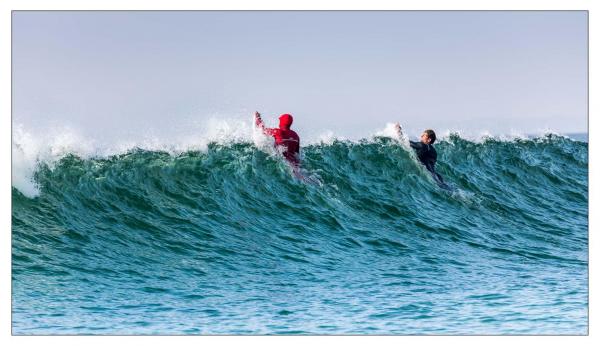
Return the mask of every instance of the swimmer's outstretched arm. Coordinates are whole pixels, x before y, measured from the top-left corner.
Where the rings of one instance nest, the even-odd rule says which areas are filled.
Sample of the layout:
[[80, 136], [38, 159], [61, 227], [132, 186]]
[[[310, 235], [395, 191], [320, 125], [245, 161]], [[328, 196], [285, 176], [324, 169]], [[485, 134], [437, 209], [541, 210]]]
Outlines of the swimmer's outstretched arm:
[[274, 129], [266, 128], [261, 117], [260, 113], [256, 111], [255, 114], [255, 122], [256, 126], [260, 128], [264, 134], [269, 135], [273, 135], [273, 131], [277, 129]]
[[[403, 136], [402, 128], [400, 124], [395, 122], [394, 127], [396, 131], [396, 132], [401, 139]], [[410, 140], [408, 141], [411, 148], [417, 149], [421, 147], [423, 145], [419, 142], [411, 141]]]
[[402, 137], [402, 128], [401, 126], [398, 122], [394, 124], [394, 128], [399, 137]]
[[[400, 140], [402, 140], [404, 136], [403, 134], [401, 125], [398, 122], [394, 124], [394, 128]], [[409, 143], [411, 147], [415, 148], [414, 144], [417, 142], [409, 141]]]
[[257, 110], [255, 113], [255, 122], [256, 126], [262, 129], [264, 129], [264, 124], [261, 117], [260, 113]]

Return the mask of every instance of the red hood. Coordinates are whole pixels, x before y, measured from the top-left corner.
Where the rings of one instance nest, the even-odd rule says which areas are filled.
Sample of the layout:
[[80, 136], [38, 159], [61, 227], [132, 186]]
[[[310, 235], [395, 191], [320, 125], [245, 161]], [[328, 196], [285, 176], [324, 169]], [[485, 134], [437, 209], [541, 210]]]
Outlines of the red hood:
[[289, 130], [293, 121], [293, 119], [292, 115], [288, 114], [282, 114], [279, 118], [280, 122], [279, 124], [279, 128], [283, 130]]

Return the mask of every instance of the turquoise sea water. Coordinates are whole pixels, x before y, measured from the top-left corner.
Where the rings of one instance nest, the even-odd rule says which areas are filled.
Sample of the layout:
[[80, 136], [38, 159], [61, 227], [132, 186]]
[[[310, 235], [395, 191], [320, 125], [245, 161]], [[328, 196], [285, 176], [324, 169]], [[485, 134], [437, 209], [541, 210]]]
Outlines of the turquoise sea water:
[[175, 155], [164, 152], [137, 150], [118, 155], [93, 159], [68, 155], [52, 166], [41, 162], [34, 175], [41, 194], [31, 199], [12, 187], [12, 334], [588, 334], [588, 143], [550, 134], [540, 138], [505, 141], [490, 139], [477, 143], [454, 136], [437, 144], [438, 170], [454, 189], [450, 192], [440, 189], [410, 153], [396, 142], [385, 138], [352, 142], [339, 141], [303, 147], [303, 168], [314, 184], [294, 180], [286, 163], [249, 143], [211, 144], [206, 151], [190, 151]]

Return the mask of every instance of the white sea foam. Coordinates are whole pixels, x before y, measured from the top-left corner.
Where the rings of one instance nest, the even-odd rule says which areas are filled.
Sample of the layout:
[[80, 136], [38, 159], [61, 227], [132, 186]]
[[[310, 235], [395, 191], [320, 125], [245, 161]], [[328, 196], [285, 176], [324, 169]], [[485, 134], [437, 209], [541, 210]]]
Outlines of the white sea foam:
[[324, 131], [319, 133], [315, 136], [314, 137], [310, 137], [306, 140], [303, 142], [309, 145], [314, 144], [325, 145], [329, 145], [333, 144], [335, 140], [341, 141], [345, 141], [348, 139], [347, 138], [343, 136], [337, 135], [331, 130], [326, 130]]
[[398, 132], [397, 131], [394, 123], [386, 123], [386, 125], [384, 129], [376, 131], [375, 135], [377, 136], [386, 137], [392, 138], [397, 140], [401, 140], [402, 138]]
[[125, 153], [136, 148], [153, 151], [164, 151], [174, 155], [192, 150], [205, 151], [210, 143], [228, 144], [244, 142], [253, 143], [258, 147], [270, 152], [272, 140], [260, 132], [254, 129], [253, 121], [240, 119], [226, 119], [215, 117], [211, 117], [201, 122], [191, 123], [186, 129], [179, 129], [177, 133], [158, 133], [150, 131], [139, 131], [136, 137], [115, 139], [109, 137], [103, 138], [90, 138], [86, 136], [82, 132], [70, 127], [61, 127], [47, 128], [42, 131], [32, 131], [17, 123], [13, 124], [12, 141], [12, 185], [28, 197], [35, 197], [39, 195], [39, 188], [34, 179], [35, 172], [40, 164], [44, 163], [51, 168], [62, 158], [69, 154], [73, 154], [84, 159], [108, 157]]
[[[205, 151], [210, 143], [228, 144], [241, 142], [252, 143], [262, 150], [274, 154], [272, 139], [255, 128], [252, 117], [229, 119], [222, 115], [217, 114], [205, 120], [192, 122], [188, 126], [177, 129], [176, 133], [140, 131], [142, 135], [137, 132], [137, 137], [113, 139], [105, 138], [89, 138], [72, 127], [57, 127], [36, 132], [30, 131], [18, 123], [13, 124], [12, 153], [12, 185], [28, 197], [39, 196], [39, 188], [33, 178], [39, 163], [47, 164], [50, 168], [59, 160], [68, 154], [73, 154], [85, 159], [93, 157], [107, 157], [124, 153], [136, 148], [155, 151], [164, 151], [175, 155], [192, 150]], [[488, 132], [470, 133], [454, 130], [448, 130], [439, 136], [440, 140], [448, 139], [454, 133], [464, 139], [475, 142], [483, 142], [489, 138], [506, 141], [517, 139], [531, 138], [517, 131], [504, 135], [493, 135]], [[303, 147], [313, 144], [324, 145], [332, 144], [336, 140], [348, 140], [330, 129], [313, 135], [300, 133]], [[372, 135], [393, 138], [408, 147], [408, 137], [405, 132], [398, 134], [393, 123], [387, 123], [383, 129], [375, 130]], [[546, 130], [542, 134], [557, 132]]]
[[12, 185], [18, 189], [25, 195], [29, 197], [34, 197], [39, 195], [39, 189], [34, 179], [34, 173], [39, 163], [42, 162], [52, 165], [59, 159], [70, 153], [83, 157], [89, 157], [94, 151], [95, 146], [92, 141], [86, 140], [70, 129], [65, 127], [53, 129], [41, 134], [33, 134], [25, 130], [22, 126], [17, 124], [13, 126], [12, 151]]
[[508, 142], [512, 142], [516, 140], [529, 140], [550, 135], [556, 135], [565, 137], [569, 137], [557, 131], [549, 129], [543, 129], [527, 133], [516, 129], [512, 129], [507, 133], [493, 133], [487, 130], [475, 131], [466, 131], [455, 129], [448, 129], [438, 134], [438, 141], [447, 141], [452, 136], [457, 136], [465, 140], [475, 143], [483, 143], [488, 140], [492, 139], [496, 141]]

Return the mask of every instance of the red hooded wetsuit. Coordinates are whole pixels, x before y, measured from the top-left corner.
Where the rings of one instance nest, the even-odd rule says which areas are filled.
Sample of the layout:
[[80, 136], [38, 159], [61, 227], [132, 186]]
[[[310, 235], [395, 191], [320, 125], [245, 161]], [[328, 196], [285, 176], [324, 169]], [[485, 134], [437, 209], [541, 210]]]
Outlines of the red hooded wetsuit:
[[259, 117], [256, 118], [256, 124], [265, 134], [273, 136], [275, 139], [275, 146], [283, 148], [283, 156], [290, 162], [294, 164], [299, 164], [299, 157], [300, 139], [296, 132], [290, 129], [290, 127], [293, 121], [293, 117], [289, 114], [282, 114], [279, 118], [280, 121], [279, 128], [265, 128], [261, 118]]

